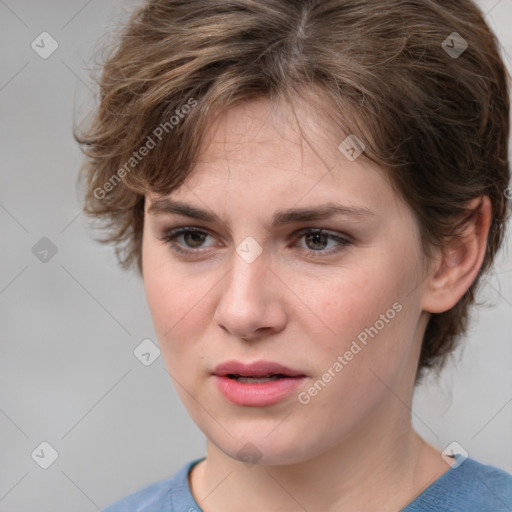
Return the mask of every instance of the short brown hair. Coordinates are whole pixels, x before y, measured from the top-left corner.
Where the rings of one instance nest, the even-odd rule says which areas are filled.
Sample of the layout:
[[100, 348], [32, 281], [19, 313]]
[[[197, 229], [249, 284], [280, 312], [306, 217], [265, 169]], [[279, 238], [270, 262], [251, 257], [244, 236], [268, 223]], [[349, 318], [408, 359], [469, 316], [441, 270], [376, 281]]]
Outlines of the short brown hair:
[[180, 186], [191, 172], [206, 129], [216, 116], [238, 103], [263, 96], [275, 104], [289, 104], [315, 89], [334, 133], [355, 135], [366, 145], [364, 156], [388, 171], [393, 186], [414, 212], [420, 229], [424, 255], [456, 234], [469, 200], [486, 194], [490, 198], [493, 214], [485, 258], [477, 278], [459, 302], [449, 311], [432, 315], [425, 333], [418, 370], [441, 365], [467, 327], [468, 313], [481, 274], [490, 268], [503, 237], [508, 211], [506, 188], [510, 177], [508, 157], [509, 117], [508, 75], [500, 55], [497, 42], [479, 9], [469, 0], [219, 0], [151, 0], [132, 14], [110, 51], [98, 80], [101, 98], [89, 127], [74, 132], [87, 158], [80, 172], [85, 184], [84, 212], [101, 220], [108, 236], [100, 241], [114, 243], [121, 266], [127, 268], [134, 263], [142, 274], [141, 253], [145, 193], [168, 194]]

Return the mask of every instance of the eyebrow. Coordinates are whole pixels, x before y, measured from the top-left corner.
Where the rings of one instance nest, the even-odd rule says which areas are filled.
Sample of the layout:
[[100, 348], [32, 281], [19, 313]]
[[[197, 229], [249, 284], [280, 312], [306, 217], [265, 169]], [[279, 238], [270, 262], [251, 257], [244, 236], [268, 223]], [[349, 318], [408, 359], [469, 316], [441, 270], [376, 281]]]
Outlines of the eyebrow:
[[[294, 208], [277, 211], [273, 216], [270, 225], [266, 225], [267, 229], [274, 229], [279, 226], [294, 223], [323, 220], [338, 215], [360, 218], [369, 218], [377, 216], [374, 212], [365, 207], [353, 206], [345, 206], [333, 203], [327, 203], [318, 207], [300, 208]], [[210, 223], [218, 222], [224, 224], [229, 228], [229, 223], [210, 211], [205, 210], [180, 201], [175, 201], [168, 198], [164, 198], [154, 200], [148, 210], [148, 214], [156, 214], [160, 213], [169, 214], [175, 214], [188, 217]]]

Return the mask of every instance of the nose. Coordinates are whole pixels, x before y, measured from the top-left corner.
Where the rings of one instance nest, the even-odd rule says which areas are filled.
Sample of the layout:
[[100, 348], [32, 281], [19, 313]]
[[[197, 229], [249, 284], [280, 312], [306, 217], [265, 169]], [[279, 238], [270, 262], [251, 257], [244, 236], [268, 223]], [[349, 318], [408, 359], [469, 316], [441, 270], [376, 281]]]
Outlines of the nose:
[[250, 340], [260, 339], [277, 333], [283, 330], [286, 324], [287, 318], [283, 285], [268, 266], [264, 253], [251, 263], [247, 263], [234, 251], [232, 269], [219, 284], [221, 293], [214, 316], [214, 320], [219, 327], [234, 337]]

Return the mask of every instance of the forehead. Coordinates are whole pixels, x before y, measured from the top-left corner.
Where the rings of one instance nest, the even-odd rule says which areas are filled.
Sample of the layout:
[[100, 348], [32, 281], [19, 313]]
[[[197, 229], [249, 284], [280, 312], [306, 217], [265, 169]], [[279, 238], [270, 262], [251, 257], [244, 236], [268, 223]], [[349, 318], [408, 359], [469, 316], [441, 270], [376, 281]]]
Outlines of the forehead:
[[[339, 156], [335, 154], [336, 146], [336, 137], [332, 126], [328, 126], [315, 111], [313, 106], [302, 100], [293, 105], [282, 105], [278, 107], [265, 98], [259, 98], [235, 106], [220, 115], [211, 123], [206, 131], [198, 157], [198, 164], [207, 163], [228, 158], [233, 161], [244, 160], [253, 156], [260, 163], [267, 163], [285, 170], [296, 170], [304, 157], [310, 161], [315, 150], [325, 156], [330, 155], [330, 160]], [[322, 158], [317, 155], [315, 160]]]
[[[262, 219], [270, 216], [278, 209], [297, 207], [308, 208], [331, 203], [356, 208], [371, 210], [380, 216], [401, 206], [391, 186], [386, 172], [362, 156], [351, 162], [337, 147], [345, 135], [339, 133], [321, 117], [319, 110], [304, 102], [294, 104], [293, 108], [277, 108], [266, 99], [262, 98], [238, 105], [221, 114], [208, 128], [194, 166], [183, 186], [169, 194], [175, 200], [184, 201], [194, 206], [219, 211], [225, 219], [233, 215], [253, 213]], [[150, 196], [149, 204], [156, 200], [157, 196]]]
[[346, 135], [327, 122], [319, 110], [303, 101], [294, 104], [293, 109], [285, 106], [277, 108], [266, 99], [262, 98], [236, 106], [222, 114], [208, 127], [195, 165], [187, 181], [187, 186], [178, 191], [184, 194], [190, 189], [197, 190], [210, 189], [209, 193], [236, 186], [250, 188], [256, 194], [264, 190], [276, 194], [281, 190], [292, 200], [299, 201], [305, 195], [314, 196], [321, 200], [332, 200], [333, 192], [340, 198], [362, 199], [374, 203], [385, 197], [382, 190], [383, 186], [390, 188], [388, 174], [362, 155], [352, 162], [337, 148]]

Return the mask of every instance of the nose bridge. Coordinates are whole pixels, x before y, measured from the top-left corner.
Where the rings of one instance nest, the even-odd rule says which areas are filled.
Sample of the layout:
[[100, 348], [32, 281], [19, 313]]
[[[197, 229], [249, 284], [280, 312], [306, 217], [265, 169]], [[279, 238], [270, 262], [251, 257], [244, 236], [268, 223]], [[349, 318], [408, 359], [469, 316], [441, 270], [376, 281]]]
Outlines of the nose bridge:
[[247, 261], [237, 253], [233, 258], [232, 268], [227, 277], [225, 288], [222, 296], [237, 304], [240, 310], [243, 310], [245, 304], [252, 307], [260, 307], [265, 302], [263, 297], [266, 288], [265, 283], [269, 276], [269, 272], [266, 266], [265, 258], [261, 256], [251, 262]]
[[277, 297], [271, 296], [273, 288], [268, 281], [274, 277], [267, 267], [267, 258], [262, 254], [252, 261], [237, 253], [233, 255], [232, 267], [225, 279], [215, 316], [216, 323], [236, 337], [249, 337], [254, 336], [255, 332], [263, 328], [278, 328], [283, 319], [283, 315], [274, 310], [279, 308]]

